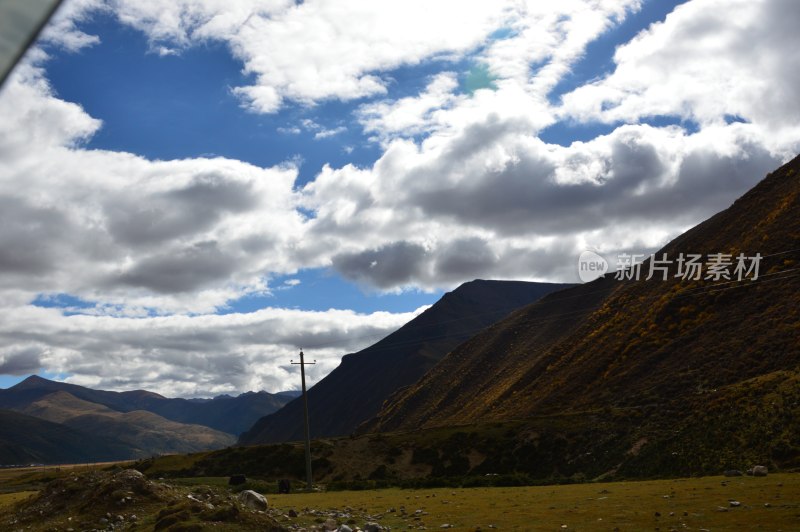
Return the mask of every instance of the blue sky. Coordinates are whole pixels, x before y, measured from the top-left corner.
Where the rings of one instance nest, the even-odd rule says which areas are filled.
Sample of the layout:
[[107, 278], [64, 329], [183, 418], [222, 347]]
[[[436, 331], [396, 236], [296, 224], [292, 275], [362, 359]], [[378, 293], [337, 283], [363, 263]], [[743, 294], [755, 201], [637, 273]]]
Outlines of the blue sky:
[[[548, 6], [510, 2], [468, 4], [412, 2], [366, 6], [348, 2], [244, 2], [226, 11], [210, 0], [140, 4], [132, 1], [70, 0], [0, 94], [0, 107], [8, 118], [0, 133], [0, 153], [8, 154], [0, 176], [9, 232], [0, 239], [9, 256], [0, 258], [8, 320], [0, 323], [0, 387], [35, 373], [105, 388], [149, 388], [171, 395], [204, 395], [292, 387], [294, 373], [281, 362], [310, 329], [331, 339], [318, 353], [320, 376], [336, 366], [341, 356], [389, 333], [458, 284], [476, 278], [576, 281], [576, 259], [582, 250], [649, 252], [726, 205], [796, 150], [794, 80], [767, 60], [771, 54], [790, 66], [796, 58], [791, 30], [782, 26], [787, 7], [779, 0], [725, 4], [731, 20], [719, 20], [720, 0], [622, 2], [601, 6], [579, 0]], [[764, 42], [756, 55], [738, 49], [743, 38]], [[764, 78], [776, 87], [769, 100], [760, 99]], [[209, 334], [208, 344], [197, 346], [190, 338]]]
[[[100, 37], [101, 44], [76, 53], [57, 47], [46, 47], [54, 56], [48, 63], [48, 76], [56, 93], [65, 100], [79, 103], [92, 116], [103, 120], [103, 127], [86, 143], [86, 148], [130, 152], [152, 159], [175, 159], [208, 156], [217, 156], [241, 160], [260, 166], [271, 166], [299, 159], [298, 188], [313, 179], [325, 164], [336, 166], [351, 164], [366, 167], [372, 165], [381, 154], [380, 146], [372, 142], [349, 122], [359, 102], [324, 102], [312, 108], [293, 106], [272, 115], [260, 115], [247, 112], [229, 89], [249, 80], [223, 43], [209, 43], [188, 49], [179, 55], [160, 56], [151, 52], [145, 35], [121, 24], [110, 13], [97, 13], [80, 26], [83, 31]], [[220, 313], [249, 312], [269, 306], [322, 310], [333, 308], [353, 309], [359, 312], [409, 312], [438, 300], [444, 290], [407, 290], [401, 293], [381, 292], [343, 279], [327, 269], [310, 269], [274, 279], [278, 288], [267, 295], [250, 294], [229, 302], [219, 309]], [[437, 71], [436, 64], [396, 70], [390, 74], [396, 81], [390, 91], [398, 97], [413, 94], [430, 74]], [[93, 304], [63, 296], [53, 299], [38, 298], [35, 303], [42, 306], [87, 307]], [[347, 124], [352, 126], [347, 131], [328, 138], [315, 139], [316, 130], [303, 127], [302, 120], [311, 120], [322, 128], [333, 130]], [[299, 284], [292, 286], [284, 284], [289, 279], [300, 280]], [[300, 133], [281, 132], [299, 126]]]
[[[303, 119], [312, 120], [330, 130], [346, 123], [357, 103], [327, 102], [313, 109], [292, 106], [270, 116], [246, 112], [229, 89], [248, 82], [249, 77], [241, 72], [242, 66], [222, 43], [208, 43], [187, 49], [179, 55], [160, 56], [151, 52], [145, 35], [116, 21], [112, 14], [97, 13], [80, 28], [101, 38], [101, 44], [76, 53], [52, 46], [53, 59], [47, 64], [48, 77], [58, 95], [66, 100], [80, 103], [91, 116], [104, 120], [103, 127], [85, 147], [136, 153], [154, 159], [173, 159], [206, 156], [218, 156], [241, 160], [260, 166], [273, 166], [297, 158], [301, 159], [299, 185], [311, 180], [324, 164], [339, 166], [349, 163], [368, 166], [381, 155], [378, 147], [367, 143], [355, 132], [315, 141], [314, 132], [304, 129], [298, 134], [282, 133], [282, 129], [297, 128]], [[355, 149], [351, 154], [344, 151], [349, 145]]]

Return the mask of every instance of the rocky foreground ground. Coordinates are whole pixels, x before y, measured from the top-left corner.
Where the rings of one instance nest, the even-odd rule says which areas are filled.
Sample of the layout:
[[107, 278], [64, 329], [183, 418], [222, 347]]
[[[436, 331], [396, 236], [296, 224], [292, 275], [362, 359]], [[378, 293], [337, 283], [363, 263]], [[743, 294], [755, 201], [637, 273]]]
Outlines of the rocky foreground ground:
[[92, 472], [72, 475], [51, 481], [42, 491], [5, 512], [0, 519], [0, 530], [106, 531], [127, 530], [200, 531], [212, 527], [220, 529], [278, 531], [284, 530], [267, 511], [266, 504], [258, 509], [256, 503], [241, 494], [237, 495], [220, 490], [201, 487], [190, 489], [152, 481], [136, 470], [129, 469], [116, 472]]
[[[73, 475], [51, 481], [42, 491], [0, 514], [0, 530], [17, 531], [37, 530], [74, 532], [83, 531], [98, 531], [149, 530], [171, 532], [197, 532], [205, 530], [311, 531], [376, 532], [391, 529], [371, 521], [371, 515], [349, 508], [339, 511], [326, 511], [307, 508], [286, 511], [270, 507], [264, 496], [249, 489], [234, 493], [227, 489], [207, 486], [185, 487], [148, 479], [137, 470], [127, 469], [115, 472], [91, 472]], [[314, 524], [297, 524], [294, 519]]]

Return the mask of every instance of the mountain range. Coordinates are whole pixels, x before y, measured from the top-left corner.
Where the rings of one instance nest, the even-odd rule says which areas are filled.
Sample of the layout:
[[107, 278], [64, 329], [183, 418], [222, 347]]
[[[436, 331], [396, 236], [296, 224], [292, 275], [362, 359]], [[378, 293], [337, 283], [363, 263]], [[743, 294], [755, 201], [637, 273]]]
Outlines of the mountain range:
[[[478, 332], [517, 309], [533, 302], [547, 294], [571, 286], [566, 284], [476, 280], [461, 285], [401, 328], [375, 344], [356, 353], [344, 356], [340, 365], [308, 390], [309, 413], [312, 437], [321, 437], [350, 434], [362, 423], [374, 416], [389, 397], [403, 387], [413, 384], [451, 350]], [[296, 440], [304, 437], [302, 401], [298, 398], [276, 412], [261, 419], [248, 431], [241, 435], [240, 443], [245, 445]]]
[[71, 428], [63, 424], [48, 421], [9, 410], [0, 410], [0, 465], [11, 465], [49, 463], [83, 463], [116, 460], [132, 457], [130, 448], [121, 442], [109, 440], [101, 437], [96, 437], [83, 431]]
[[[408, 478], [412, 474], [447, 475], [527, 474], [531, 478], [574, 478], [637, 477], [710, 473], [760, 462], [779, 469], [800, 466], [800, 172], [800, 156], [769, 175], [729, 207], [669, 242], [636, 270], [609, 273], [588, 284], [572, 285], [476, 280], [460, 286], [403, 327], [372, 346], [343, 358], [340, 366], [308, 390], [312, 437], [367, 435], [336, 439], [314, 449], [317, 462], [329, 476], [359, 481], [346, 466], [359, 456], [370, 479]], [[303, 435], [301, 401], [290, 394], [253, 393], [207, 400], [169, 399], [147, 391], [108, 392], [32, 377], [0, 393], [0, 461], [50, 456], [101, 457], [142, 456], [156, 447], [182, 452], [229, 445], [236, 431], [253, 425], [239, 436], [242, 445], [299, 440]], [[249, 467], [237, 458], [243, 449], [228, 449], [209, 456], [197, 471], [234, 469], [268, 474], [262, 454], [247, 452]], [[688, 275], [686, 259], [697, 258], [701, 273]], [[736, 272], [739, 261], [747, 271]]]
[[67, 383], [48, 380], [34, 375], [8, 389], [0, 390], [0, 408], [20, 410], [30, 403], [54, 392], [61, 391], [66, 392], [79, 399], [104, 406], [120, 412], [131, 412], [137, 410], [148, 411], [175, 422], [202, 425], [235, 436], [252, 426], [254, 422], [266, 413], [277, 410], [296, 396], [296, 392], [280, 392], [274, 395], [264, 391], [256, 392], [248, 392], [235, 397], [224, 395], [209, 399], [201, 399], [167, 398], [155, 393], [143, 390], [119, 392], [98, 390]]
[[237, 397], [221, 396], [212, 399], [196, 400], [169, 398], [143, 390], [120, 392], [96, 390], [72, 384], [53, 381], [36, 376], [31, 376], [13, 387], [0, 390], [0, 417], [10, 422], [0, 434], [0, 464], [15, 464], [23, 462], [51, 463], [114, 460], [145, 457], [155, 454], [182, 453], [221, 448], [236, 443], [236, 435], [262, 416], [279, 408], [296, 396], [294, 392], [271, 394], [266, 392], [246, 393]]
[[[557, 416], [605, 414], [607, 420], [617, 419], [633, 430], [626, 431], [628, 472], [655, 471], [669, 457], [677, 469], [691, 472], [699, 459], [718, 460], [719, 467], [745, 452], [755, 452], [760, 459], [778, 466], [800, 465], [800, 448], [796, 421], [800, 408], [796, 386], [800, 375], [800, 157], [772, 173], [726, 209], [673, 240], [655, 254], [661, 265], [672, 262], [665, 281], [660, 271], [649, 281], [650, 259], [642, 265], [642, 278], [618, 280], [615, 272], [588, 283], [551, 294], [501, 320], [454, 349], [416, 383], [392, 397], [374, 418], [361, 426], [361, 432], [385, 432]], [[677, 258], [699, 254], [705, 264], [700, 279], [678, 277]], [[734, 270], [737, 255], [760, 256], [758, 278], [737, 279]], [[720, 252], [730, 259], [729, 278], [714, 279], [708, 268]], [[610, 452], [588, 439], [574, 453]]]

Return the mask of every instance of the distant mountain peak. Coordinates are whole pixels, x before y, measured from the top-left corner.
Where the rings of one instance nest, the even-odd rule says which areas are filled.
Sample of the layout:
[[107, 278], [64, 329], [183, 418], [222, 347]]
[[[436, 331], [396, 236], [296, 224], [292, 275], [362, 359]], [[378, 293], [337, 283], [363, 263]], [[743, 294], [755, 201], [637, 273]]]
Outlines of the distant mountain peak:
[[37, 375], [30, 375], [30, 376], [13, 386], [8, 389], [21, 390], [33, 388], [40, 388], [44, 386], [48, 386], [53, 387], [53, 385], [63, 384], [62, 383], [44, 378]]
[[117, 412], [148, 411], [174, 422], [205, 426], [232, 435], [237, 435], [251, 426], [259, 418], [278, 409], [287, 403], [292, 397], [259, 392], [244, 394], [237, 397], [221, 396], [214, 399], [193, 400], [180, 398], [168, 398], [148, 390], [137, 390], [120, 392], [95, 389], [65, 382], [53, 381], [36, 375], [32, 375], [9, 389], [0, 389], [0, 408], [21, 410], [32, 403], [55, 392], [66, 392], [78, 400], [99, 404]]
[[[400, 328], [369, 347], [343, 357], [340, 365], [311, 388], [308, 394], [312, 436], [317, 437], [349, 434], [362, 423], [376, 414], [385, 400], [399, 388], [412, 384], [452, 349], [473, 335], [514, 311], [530, 304], [549, 293], [573, 286], [566, 284], [541, 283], [477, 279], [463, 284], [442, 296], [440, 300]], [[247, 444], [294, 440], [302, 436], [300, 401], [295, 399], [279, 411], [263, 418], [240, 438], [240, 443]], [[358, 394], [342, 393], [357, 388]]]

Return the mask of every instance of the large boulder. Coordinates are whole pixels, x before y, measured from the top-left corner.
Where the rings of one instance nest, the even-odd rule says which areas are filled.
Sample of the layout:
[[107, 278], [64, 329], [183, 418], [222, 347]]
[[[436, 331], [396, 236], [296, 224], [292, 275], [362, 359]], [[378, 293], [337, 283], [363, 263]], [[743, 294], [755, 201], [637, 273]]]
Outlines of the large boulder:
[[264, 496], [252, 490], [243, 490], [238, 496], [238, 500], [246, 507], [254, 510], [265, 511], [268, 507], [268, 501]]
[[768, 472], [768, 468], [766, 466], [760, 465], [755, 465], [752, 470], [753, 476], [758, 476], [760, 477], [767, 476]]

